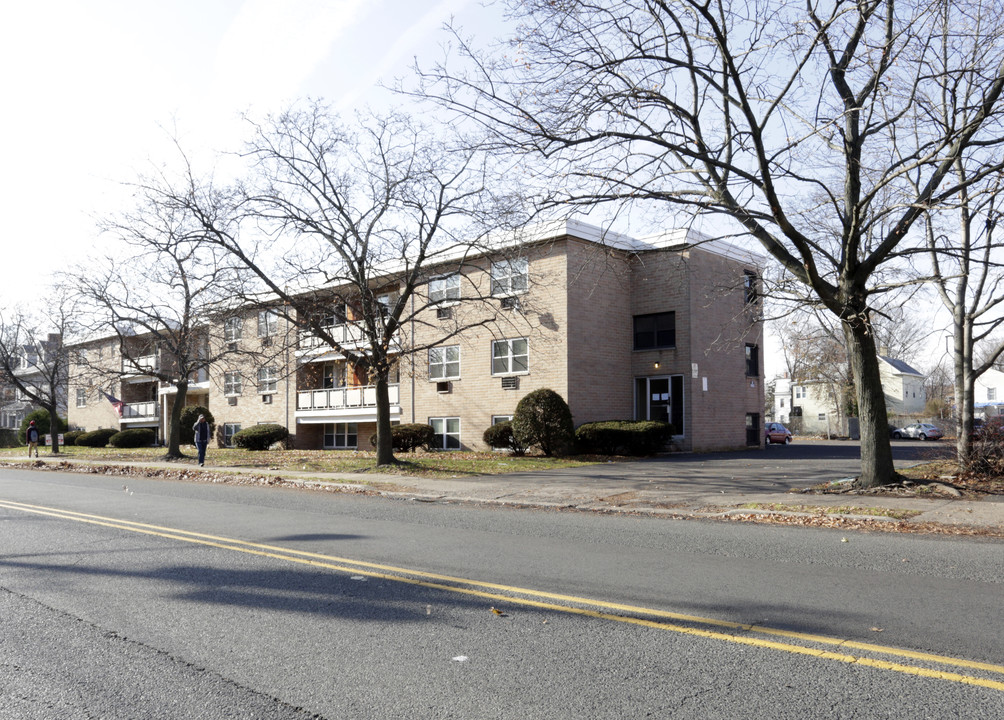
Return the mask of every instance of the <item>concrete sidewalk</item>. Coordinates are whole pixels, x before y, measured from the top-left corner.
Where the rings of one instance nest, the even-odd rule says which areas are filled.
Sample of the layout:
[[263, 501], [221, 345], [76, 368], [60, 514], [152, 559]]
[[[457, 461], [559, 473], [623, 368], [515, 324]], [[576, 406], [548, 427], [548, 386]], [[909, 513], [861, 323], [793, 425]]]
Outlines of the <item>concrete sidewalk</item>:
[[[753, 520], [755, 515], [792, 513], [797, 517], [818, 515], [807, 507], [834, 507], [910, 511], [920, 513], [904, 520], [861, 513], [840, 513], [845, 520], [878, 525], [913, 525], [966, 526], [981, 534], [1004, 538], [1004, 497], [990, 495], [980, 500], [869, 495], [803, 493], [799, 491], [821, 482], [820, 478], [800, 479], [757, 476], [757, 480], [722, 472], [721, 464], [700, 459], [683, 462], [687, 473], [676, 472], [682, 465], [659, 461], [620, 462], [547, 472], [451, 478], [447, 479], [371, 473], [329, 473], [208, 466], [200, 468], [193, 462], [139, 462], [71, 461], [73, 465], [106, 465], [180, 472], [195, 481], [197, 475], [233, 475], [246, 481], [280, 479], [295, 486], [363, 493], [428, 502], [449, 502], [522, 508], [561, 509], [608, 513], [626, 513], [688, 518], [724, 519], [731, 515]], [[693, 472], [693, 463], [715, 469], [712, 477]], [[66, 462], [49, 457], [38, 460], [39, 465], [50, 466]], [[29, 468], [36, 462], [17, 463]]]

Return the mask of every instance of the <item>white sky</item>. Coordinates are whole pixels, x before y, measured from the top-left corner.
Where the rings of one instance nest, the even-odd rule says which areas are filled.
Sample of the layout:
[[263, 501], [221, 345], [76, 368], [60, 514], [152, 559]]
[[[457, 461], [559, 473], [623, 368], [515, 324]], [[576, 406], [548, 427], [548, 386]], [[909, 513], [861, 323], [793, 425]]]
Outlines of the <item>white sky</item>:
[[0, 307], [38, 297], [40, 288], [55, 272], [70, 268], [97, 248], [96, 218], [120, 208], [127, 193], [123, 186], [156, 163], [172, 159], [168, 138], [176, 133], [187, 152], [232, 148], [245, 131], [238, 117], [243, 110], [257, 116], [285, 107], [294, 97], [321, 97], [345, 112], [365, 105], [405, 104], [376, 85], [405, 75], [415, 54], [426, 61], [439, 57], [443, 23], [453, 17], [487, 42], [499, 24], [476, 0], [153, 0], [50, 0], [43, 2], [6, 3], [0, 58], [3, 75], [0, 135], [5, 138], [0, 189], [4, 270], [0, 284]]

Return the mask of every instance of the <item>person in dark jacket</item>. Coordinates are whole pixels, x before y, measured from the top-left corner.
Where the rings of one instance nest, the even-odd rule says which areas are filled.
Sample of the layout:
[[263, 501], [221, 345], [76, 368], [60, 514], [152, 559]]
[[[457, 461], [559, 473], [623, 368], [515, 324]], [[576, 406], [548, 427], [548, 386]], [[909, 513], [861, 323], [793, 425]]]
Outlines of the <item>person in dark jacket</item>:
[[193, 428], [195, 438], [195, 442], [198, 452], [198, 462], [200, 466], [204, 466], [206, 451], [210, 437], [210, 427], [204, 415], [199, 415], [198, 419]]
[[39, 431], [35, 425], [35, 421], [31, 420], [26, 431], [26, 438], [28, 449], [28, 457], [31, 457], [33, 449], [36, 459], [38, 456]]

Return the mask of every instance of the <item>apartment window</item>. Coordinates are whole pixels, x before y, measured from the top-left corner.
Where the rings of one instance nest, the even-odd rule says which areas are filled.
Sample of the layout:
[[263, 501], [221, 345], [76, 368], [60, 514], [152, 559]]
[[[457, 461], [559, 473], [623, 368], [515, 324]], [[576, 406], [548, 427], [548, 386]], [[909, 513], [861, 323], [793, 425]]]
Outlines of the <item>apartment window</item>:
[[322, 368], [322, 388], [328, 389], [346, 386], [346, 365], [343, 363], [325, 363]]
[[743, 274], [744, 290], [744, 301], [747, 306], [752, 305], [758, 300], [757, 283], [757, 276], [755, 272], [747, 270]]
[[991, 402], [996, 401], [996, 388], [988, 388], [987, 395], [987, 400]]
[[491, 423], [493, 426], [499, 424], [503, 422], [511, 422], [513, 417], [511, 414], [509, 415], [493, 415]]
[[233, 436], [241, 430], [241, 425], [237, 423], [223, 423], [223, 438], [224, 446], [229, 447], [233, 447]]
[[436, 439], [436, 448], [446, 450], [457, 450], [461, 448], [460, 439], [460, 417], [447, 417], [445, 418], [430, 418], [429, 423], [433, 428]]
[[338, 303], [329, 311], [325, 314], [321, 316], [320, 323], [321, 327], [332, 327], [346, 324], [346, 308], [344, 303]]
[[275, 393], [277, 390], [277, 380], [278, 372], [275, 367], [266, 367], [258, 369], [258, 393]]
[[429, 298], [431, 303], [437, 303], [460, 300], [461, 278], [458, 272], [453, 274], [439, 277], [431, 279], [429, 283]]
[[276, 312], [272, 310], [264, 310], [258, 312], [257, 331], [257, 337], [268, 337], [277, 334], [278, 330], [278, 316]]
[[493, 296], [503, 296], [526, 292], [528, 285], [528, 262], [526, 258], [516, 258], [518, 259], [506, 260], [492, 263], [491, 270], [491, 287]]
[[224, 375], [224, 395], [240, 395], [242, 392], [242, 378], [239, 372], [226, 372]]
[[240, 340], [242, 335], [242, 318], [236, 317], [234, 318], [228, 318], [224, 323], [224, 341], [228, 343], [236, 342]]
[[526, 338], [495, 341], [492, 344], [492, 375], [500, 375], [528, 373], [528, 342]]
[[758, 346], [755, 344], [745, 344], [746, 375], [752, 377], [759, 377], [759, 357]]
[[783, 398], [781, 398], [779, 407], [782, 409], [784, 409], [786, 405], [786, 400]]
[[643, 350], [675, 347], [675, 312], [658, 313], [634, 316], [634, 350]]
[[357, 447], [358, 432], [356, 423], [325, 423], [323, 429], [324, 434], [323, 443], [324, 449], [345, 449]]
[[81, 408], [86, 407], [87, 403], [87, 392], [86, 388], [76, 388], [76, 407]]
[[429, 381], [437, 380], [456, 379], [460, 378], [460, 346], [449, 346], [438, 348], [430, 348], [429, 353]]
[[794, 395], [795, 399], [804, 399], [806, 396], [806, 388], [799, 386], [794, 387]]

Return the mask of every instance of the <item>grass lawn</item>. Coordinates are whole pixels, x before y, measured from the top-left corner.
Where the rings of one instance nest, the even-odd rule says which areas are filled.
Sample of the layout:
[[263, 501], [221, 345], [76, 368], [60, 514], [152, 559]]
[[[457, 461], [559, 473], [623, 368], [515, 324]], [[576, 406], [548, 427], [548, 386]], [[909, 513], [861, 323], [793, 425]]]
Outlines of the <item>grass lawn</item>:
[[[397, 454], [397, 466], [378, 468], [375, 464], [375, 452], [358, 451], [304, 450], [252, 451], [228, 448], [224, 449], [210, 448], [207, 453], [207, 465], [222, 468], [337, 473], [362, 473], [373, 472], [434, 477], [455, 477], [530, 472], [575, 467], [605, 462], [613, 458], [593, 456], [580, 456], [563, 458], [519, 457], [498, 453], [456, 452], [422, 452]], [[40, 457], [69, 461], [80, 460], [92, 462], [152, 462], [162, 460], [164, 448], [121, 449], [68, 446], [60, 448], [59, 456], [54, 456], [44, 448], [40, 448]], [[0, 461], [28, 461], [25, 448], [0, 449]], [[194, 462], [197, 454], [194, 446], [183, 446], [182, 451]]]

